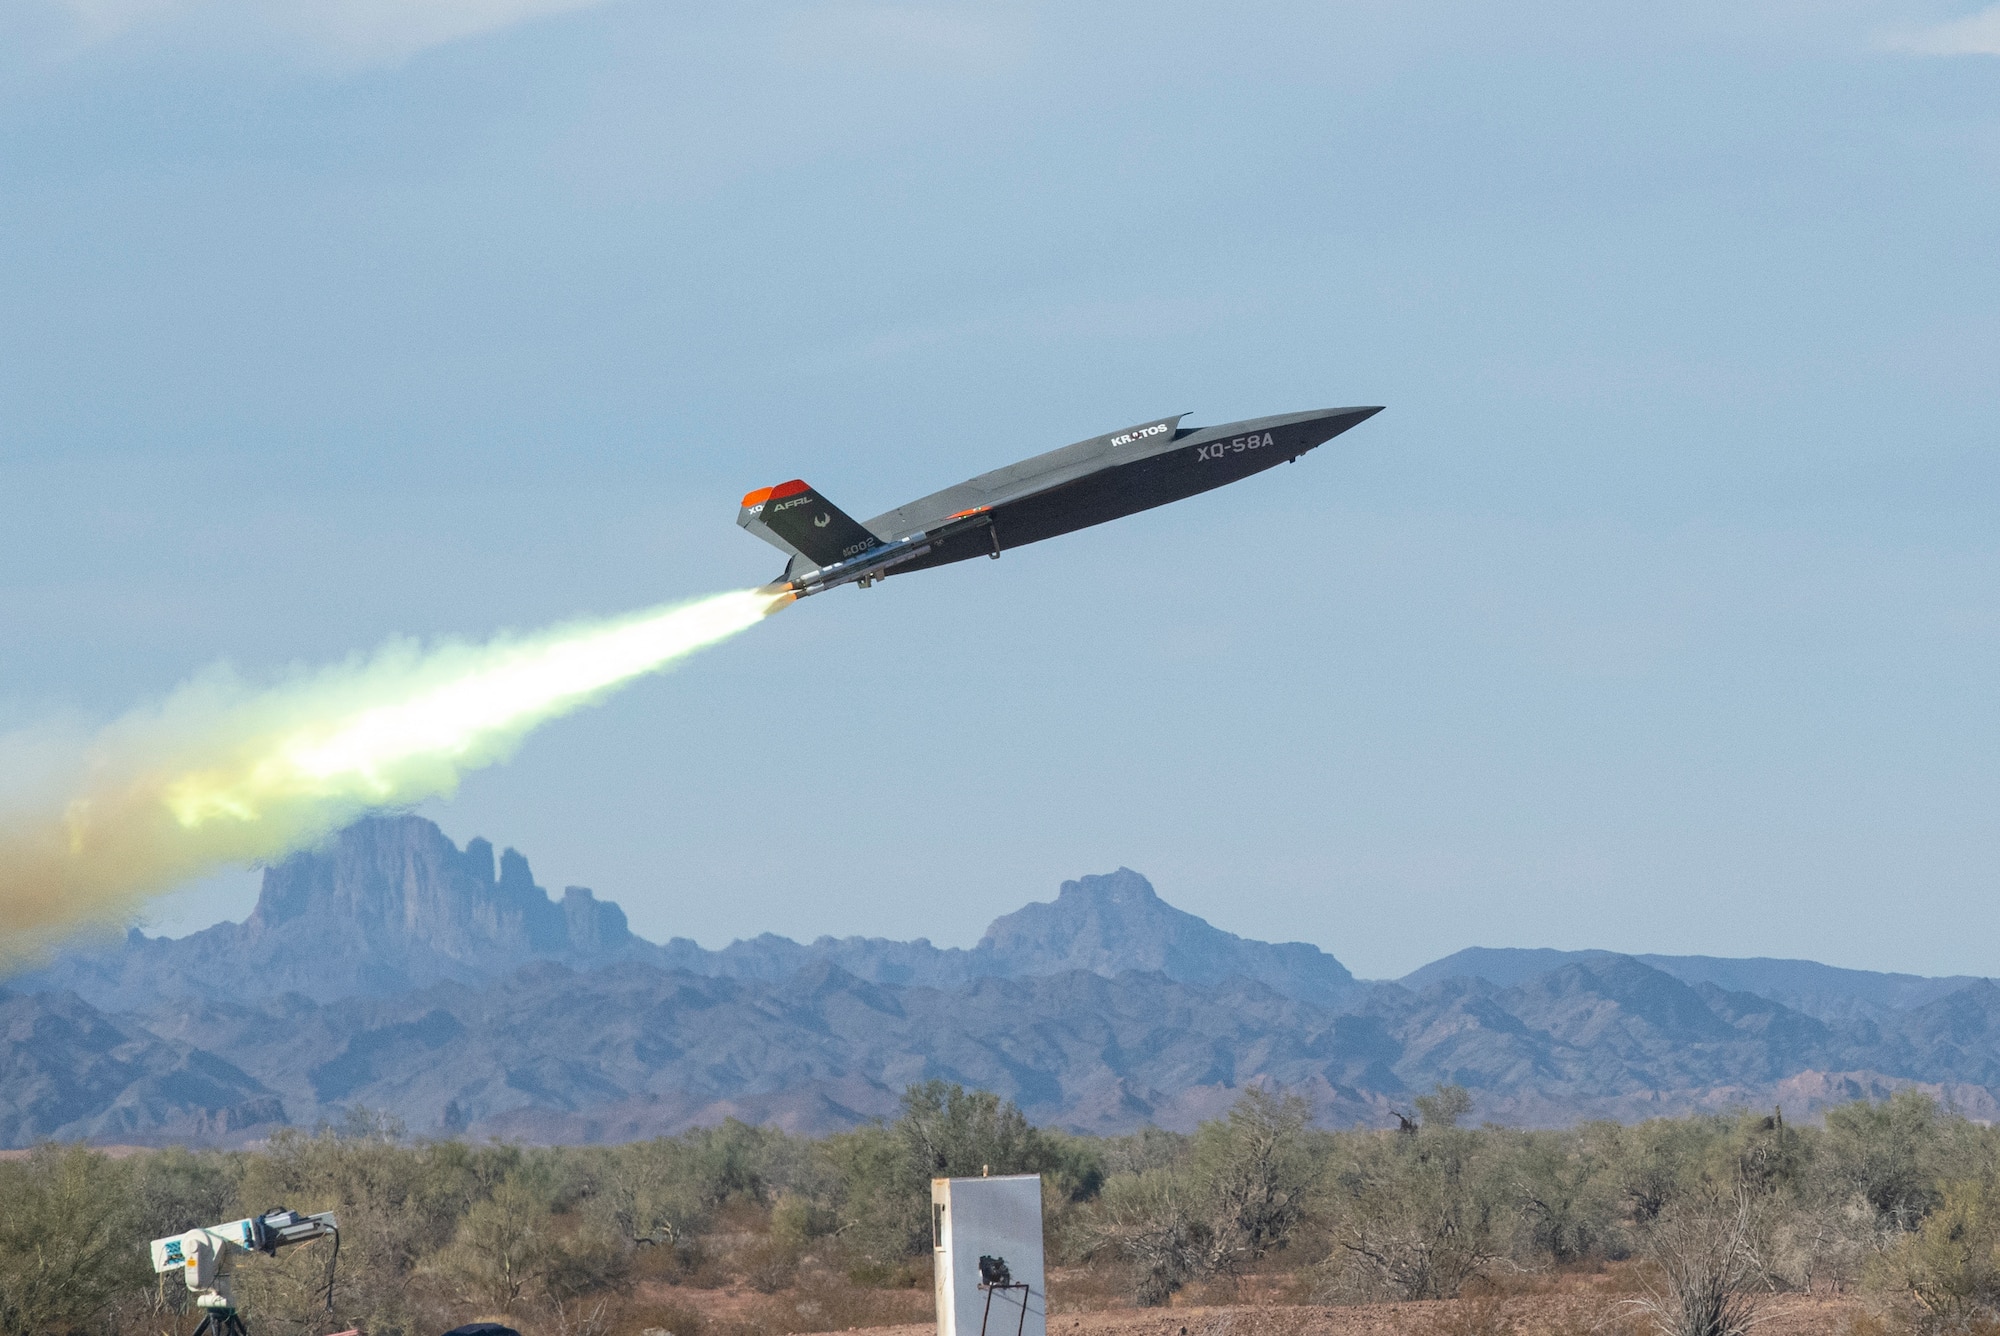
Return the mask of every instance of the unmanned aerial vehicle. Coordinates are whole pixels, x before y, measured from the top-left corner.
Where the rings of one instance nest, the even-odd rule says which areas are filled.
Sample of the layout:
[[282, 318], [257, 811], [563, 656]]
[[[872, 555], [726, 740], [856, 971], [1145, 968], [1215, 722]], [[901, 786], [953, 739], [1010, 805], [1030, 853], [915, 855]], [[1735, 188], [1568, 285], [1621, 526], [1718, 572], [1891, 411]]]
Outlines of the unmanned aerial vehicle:
[[1297, 458], [1382, 410], [1371, 406], [1281, 414], [1204, 428], [1181, 427], [1181, 414], [1111, 432], [994, 470], [858, 523], [799, 479], [745, 495], [737, 523], [787, 553], [789, 564], [772, 587], [804, 598], [850, 582], [865, 587], [881, 579], [1019, 547], [1208, 491]]

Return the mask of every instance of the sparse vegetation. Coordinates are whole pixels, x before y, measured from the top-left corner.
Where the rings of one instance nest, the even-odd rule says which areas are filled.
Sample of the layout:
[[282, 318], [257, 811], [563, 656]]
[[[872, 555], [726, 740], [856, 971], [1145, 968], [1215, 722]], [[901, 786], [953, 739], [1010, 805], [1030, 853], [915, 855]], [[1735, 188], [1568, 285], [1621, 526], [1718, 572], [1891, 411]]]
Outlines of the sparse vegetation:
[[734, 1123], [626, 1146], [543, 1149], [413, 1138], [366, 1112], [314, 1133], [286, 1131], [255, 1152], [154, 1151], [117, 1159], [83, 1147], [47, 1147], [0, 1163], [0, 1336], [182, 1335], [193, 1327], [178, 1280], [152, 1277], [143, 1250], [147, 1239], [276, 1205], [341, 1213], [340, 1281], [328, 1308], [325, 1253], [317, 1246], [240, 1266], [237, 1289], [260, 1334], [307, 1336], [358, 1326], [373, 1336], [425, 1336], [485, 1316], [560, 1336], [775, 1336], [929, 1318], [928, 1179], [937, 1174], [1041, 1172], [1056, 1306], [1079, 1308], [1201, 1300], [1281, 1304], [1460, 1299], [1426, 1318], [1437, 1331], [1526, 1332], [1521, 1304], [1567, 1277], [1593, 1277], [1593, 1309], [1563, 1308], [1546, 1328], [1732, 1336], [1779, 1294], [1861, 1292], [1870, 1304], [1853, 1329], [1894, 1336], [2000, 1333], [2000, 1135], [1913, 1094], [1835, 1109], [1821, 1126], [1794, 1126], [1776, 1112], [1581, 1126], [1556, 1133], [1468, 1127], [1466, 1093], [1447, 1085], [1418, 1098], [1392, 1131], [1314, 1129], [1305, 1101], [1280, 1091], [1248, 1090], [1229, 1113], [1188, 1135], [1157, 1130], [1095, 1139], [1036, 1128], [999, 1098], [936, 1082], [909, 1089], [899, 1118], [816, 1140]]

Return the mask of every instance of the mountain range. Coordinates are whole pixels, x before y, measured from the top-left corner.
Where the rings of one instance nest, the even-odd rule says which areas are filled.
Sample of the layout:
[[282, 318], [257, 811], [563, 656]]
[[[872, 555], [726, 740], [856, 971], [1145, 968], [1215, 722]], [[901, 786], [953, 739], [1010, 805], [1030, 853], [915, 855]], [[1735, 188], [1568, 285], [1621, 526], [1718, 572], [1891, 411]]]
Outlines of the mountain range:
[[1246, 1083], [1279, 1083], [1308, 1095], [1327, 1123], [1384, 1123], [1434, 1082], [1466, 1085], [1482, 1118], [1531, 1125], [1776, 1103], [1800, 1117], [1833, 1103], [1919, 1085], [1978, 1118], [2000, 1114], [2000, 987], [1985, 979], [1876, 974], [1800, 961], [1471, 948], [1392, 981], [1362, 982], [1315, 945], [1245, 940], [1171, 906], [1130, 869], [1064, 883], [1055, 899], [1000, 917], [970, 950], [859, 936], [802, 943], [769, 934], [712, 951], [681, 937], [657, 945], [633, 935], [620, 908], [577, 886], [551, 898], [520, 854], [475, 838], [462, 851], [428, 820], [372, 817], [269, 869], [250, 917], [177, 939], [145, 937], [74, 948], [0, 986], [0, 1146], [58, 1139], [240, 1143], [365, 1107], [395, 1115], [413, 1132], [570, 1141], [625, 1140], [734, 1116], [818, 1133], [892, 1112], [904, 1085], [937, 1076], [1005, 1094], [1038, 1121], [1096, 1133], [1192, 1124], [1227, 1107]]

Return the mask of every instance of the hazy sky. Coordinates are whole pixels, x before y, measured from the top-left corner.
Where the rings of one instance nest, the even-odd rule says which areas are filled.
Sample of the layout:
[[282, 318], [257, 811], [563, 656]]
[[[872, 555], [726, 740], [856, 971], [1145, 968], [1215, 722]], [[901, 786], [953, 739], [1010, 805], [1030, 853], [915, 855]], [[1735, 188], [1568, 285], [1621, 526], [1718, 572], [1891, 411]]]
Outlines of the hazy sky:
[[[1134, 866], [1170, 900], [1246, 936], [1314, 941], [1374, 977], [1477, 943], [1792, 956], [1929, 973], [2000, 970], [2000, 10], [1937, 2], [1002, 4], [678, 4], [577, 0], [0, 0], [0, 730], [119, 715], [221, 660], [259, 681], [408, 635], [476, 637], [763, 581], [781, 563], [731, 522], [743, 491], [801, 474], [861, 516], [1025, 455], [1168, 412], [1196, 422], [1373, 402], [1390, 410], [1297, 465], [1193, 501], [1006, 556], [809, 601], [682, 668], [552, 727], [429, 813], [451, 834], [521, 847], [545, 885], [590, 884], [653, 938], [860, 932], [968, 945], [990, 919], [1080, 873]], [[177, 933], [249, 908], [247, 871], [161, 903], [154, 924]]]

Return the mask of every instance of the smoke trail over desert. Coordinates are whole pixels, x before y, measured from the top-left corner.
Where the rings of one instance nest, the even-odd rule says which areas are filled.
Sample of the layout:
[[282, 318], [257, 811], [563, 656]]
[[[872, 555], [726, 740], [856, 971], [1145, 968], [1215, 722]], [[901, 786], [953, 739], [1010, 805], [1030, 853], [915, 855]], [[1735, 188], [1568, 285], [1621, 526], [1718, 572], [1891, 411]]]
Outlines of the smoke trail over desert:
[[759, 588], [483, 645], [391, 646], [374, 656], [269, 690], [251, 692], [218, 675], [185, 685], [158, 708], [121, 719], [81, 747], [69, 772], [46, 776], [0, 812], [0, 963], [87, 923], [112, 921], [148, 897], [221, 865], [272, 859], [317, 839], [368, 808], [406, 804], [452, 792], [463, 772], [504, 759], [532, 728], [750, 627], [791, 599]]

